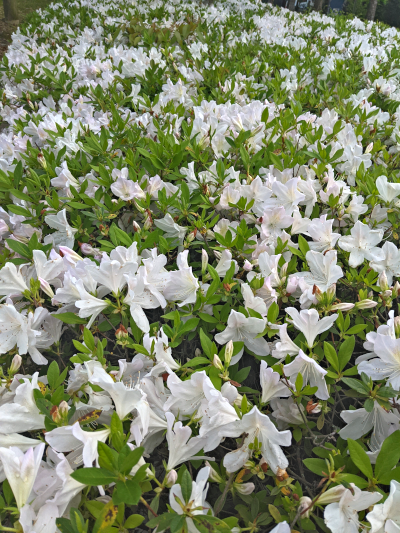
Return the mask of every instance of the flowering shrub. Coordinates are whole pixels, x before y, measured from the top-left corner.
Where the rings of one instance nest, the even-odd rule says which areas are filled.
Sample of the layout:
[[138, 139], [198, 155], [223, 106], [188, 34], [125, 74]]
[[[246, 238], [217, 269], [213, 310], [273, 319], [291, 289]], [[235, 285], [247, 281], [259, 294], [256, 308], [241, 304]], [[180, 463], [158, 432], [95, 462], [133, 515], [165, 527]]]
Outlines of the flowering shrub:
[[16, 33], [1, 66], [3, 91], [1, 115], [5, 124], [0, 137], [0, 352], [1, 356], [0, 455], [1, 469], [0, 530], [33, 533], [106, 533], [130, 531], [219, 532], [315, 531], [389, 533], [400, 531], [400, 320], [399, 316], [400, 96], [400, 33], [380, 25], [315, 13], [302, 15], [248, 0], [226, 0], [211, 5], [181, 0], [132, 1], [76, 0], [50, 5]]

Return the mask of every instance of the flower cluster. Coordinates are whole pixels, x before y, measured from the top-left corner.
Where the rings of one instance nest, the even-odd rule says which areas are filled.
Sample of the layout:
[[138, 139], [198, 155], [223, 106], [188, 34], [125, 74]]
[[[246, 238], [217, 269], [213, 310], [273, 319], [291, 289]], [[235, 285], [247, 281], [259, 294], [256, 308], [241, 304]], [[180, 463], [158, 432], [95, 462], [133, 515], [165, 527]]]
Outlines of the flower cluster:
[[315, 531], [389, 533], [400, 532], [400, 260], [400, 33], [395, 29], [342, 16], [301, 15], [254, 0], [223, 0], [208, 4], [195, 0], [77, 0], [55, 3], [33, 15], [15, 34], [1, 65], [0, 212], [0, 530], [28, 533], [85, 533], [138, 531], [209, 532]]

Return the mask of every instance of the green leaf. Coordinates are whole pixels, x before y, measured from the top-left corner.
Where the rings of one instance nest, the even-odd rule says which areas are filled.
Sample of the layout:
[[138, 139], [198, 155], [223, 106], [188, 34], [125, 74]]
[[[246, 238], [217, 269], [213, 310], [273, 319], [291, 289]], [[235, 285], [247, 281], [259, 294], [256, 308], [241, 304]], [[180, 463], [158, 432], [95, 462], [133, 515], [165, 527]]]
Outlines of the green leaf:
[[127, 529], [133, 529], [141, 525], [144, 520], [143, 516], [137, 514], [133, 514], [128, 517], [124, 524], [124, 528]]
[[143, 454], [144, 448], [142, 447], [138, 447], [130, 452], [122, 461], [119, 465], [119, 471], [124, 474], [128, 474], [132, 469], [139, 461], [141, 458]]
[[52, 390], [56, 388], [59, 375], [60, 374], [59, 367], [56, 361], [52, 361], [52, 362], [49, 366], [47, 373], [48, 382]]
[[190, 475], [188, 471], [186, 470], [185, 470], [182, 476], [181, 483], [180, 482], [183, 497], [186, 503], [189, 502], [191, 496], [192, 490], [192, 480]]
[[353, 462], [359, 469], [368, 479], [374, 479], [371, 463], [369, 458], [365, 451], [359, 443], [351, 439], [347, 440], [350, 456]]
[[384, 440], [380, 451], [377, 458], [375, 466], [375, 475], [376, 479], [380, 482], [380, 478], [390, 472], [396, 466], [400, 459], [400, 430], [397, 430]]
[[309, 245], [307, 241], [303, 236], [299, 234], [298, 236], [298, 240], [299, 248], [304, 256], [306, 256], [306, 253], [310, 250]]
[[352, 389], [363, 395], [368, 395], [369, 393], [369, 389], [365, 384], [358, 380], [356, 380], [352, 378], [342, 378], [342, 381]]
[[137, 505], [141, 496], [141, 490], [139, 484], [134, 480], [127, 480], [125, 481], [117, 481], [114, 491], [113, 496], [113, 502], [116, 504], [124, 503], [128, 505]]
[[350, 337], [344, 341], [341, 345], [339, 349], [338, 355], [339, 365], [339, 370], [342, 371], [345, 367], [350, 359], [353, 353], [355, 345], [355, 337], [353, 336], [354, 337]]
[[118, 453], [103, 442], [99, 441], [98, 444], [99, 463], [100, 467], [110, 471], [116, 471], [118, 464]]
[[389, 485], [392, 480], [394, 480], [400, 482], [400, 467], [396, 467], [396, 468], [387, 472], [382, 474], [379, 479], [379, 483], [382, 484]]
[[312, 472], [320, 476], [324, 476], [323, 472], [327, 472], [327, 466], [326, 462], [322, 459], [310, 458], [306, 459], [304, 459], [303, 462], [308, 469]]
[[117, 476], [112, 472], [108, 470], [101, 468], [91, 467], [89, 468], [85, 468], [79, 469], [72, 473], [71, 476], [73, 479], [83, 484], [91, 486], [106, 485], [113, 482], [117, 481]]
[[193, 517], [193, 521], [196, 527], [200, 533], [230, 533], [231, 529], [229, 525], [225, 522], [217, 517], [206, 515], [198, 515]]
[[52, 314], [52, 316], [68, 324], [84, 324], [86, 323], [86, 319], [81, 318], [74, 313], [72, 312], [65, 312], [67, 313]]
[[92, 533], [100, 533], [104, 531], [108, 528], [113, 525], [118, 513], [118, 506], [114, 505], [112, 501], [109, 501], [103, 508], [95, 523], [93, 528]]
[[324, 351], [325, 357], [329, 363], [334, 369], [337, 372], [339, 372], [339, 362], [338, 357], [336, 353], [336, 351], [332, 345], [327, 342], [324, 342]]

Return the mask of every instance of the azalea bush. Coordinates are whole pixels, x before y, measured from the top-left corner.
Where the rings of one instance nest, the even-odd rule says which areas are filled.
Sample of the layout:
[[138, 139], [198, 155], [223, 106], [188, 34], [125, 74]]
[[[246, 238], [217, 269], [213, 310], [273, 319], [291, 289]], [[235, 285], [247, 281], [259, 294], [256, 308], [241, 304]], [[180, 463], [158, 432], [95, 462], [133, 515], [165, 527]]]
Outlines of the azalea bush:
[[57, 3], [35, 14], [17, 32], [1, 64], [0, 203], [0, 335], [1, 379], [0, 412], [0, 530], [20, 533], [215, 532], [271, 532], [391, 533], [400, 531], [400, 299], [400, 34], [396, 29], [339, 16], [332, 18], [316, 13], [301, 15], [252, 0], [225, 0], [210, 4], [197, 1], [76, 0]]

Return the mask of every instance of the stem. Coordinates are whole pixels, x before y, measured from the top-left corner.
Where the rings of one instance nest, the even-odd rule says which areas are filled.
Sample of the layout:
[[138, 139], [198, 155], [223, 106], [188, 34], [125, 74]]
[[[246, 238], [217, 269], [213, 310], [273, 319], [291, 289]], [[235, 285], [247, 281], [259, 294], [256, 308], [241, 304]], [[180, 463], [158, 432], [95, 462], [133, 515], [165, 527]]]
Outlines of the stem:
[[154, 516], [154, 517], [158, 517], [157, 513], [153, 510], [145, 499], [144, 499], [141, 495], [140, 500], [146, 507]]
[[222, 509], [224, 505], [226, 496], [232, 485], [234, 480], [235, 474], [236, 473], [231, 473], [226, 484], [223, 492], [219, 500], [218, 501], [214, 510], [214, 515], [217, 516]]

